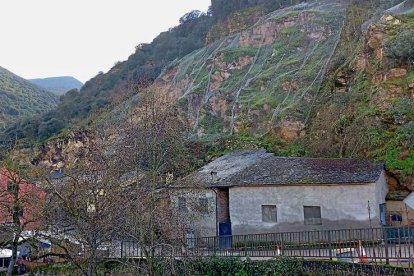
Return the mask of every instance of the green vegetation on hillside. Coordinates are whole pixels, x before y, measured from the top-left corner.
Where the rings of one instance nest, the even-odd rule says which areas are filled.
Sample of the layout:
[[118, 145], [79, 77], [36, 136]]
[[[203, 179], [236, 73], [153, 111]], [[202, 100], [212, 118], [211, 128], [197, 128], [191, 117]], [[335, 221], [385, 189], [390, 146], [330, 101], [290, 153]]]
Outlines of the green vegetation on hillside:
[[42, 89], [26, 80], [21, 78], [5, 69], [0, 66], [0, 132], [18, 120], [24, 118], [40, 114], [55, 107], [58, 101], [58, 97], [47, 91]]
[[[310, 128], [311, 134], [305, 138], [311, 155], [351, 157], [368, 157], [385, 161], [386, 167], [392, 173], [397, 176], [402, 185], [410, 186], [409, 182], [410, 176], [414, 175], [414, 107], [412, 87], [414, 83], [414, 70], [412, 44], [414, 25], [412, 14], [403, 14], [395, 18], [387, 16], [371, 26], [371, 32], [362, 39], [346, 43], [346, 36], [343, 37], [343, 45], [339, 47], [334, 60], [343, 62], [332, 68], [332, 75], [326, 79], [324, 90]], [[337, 79], [342, 77], [348, 79], [347, 90], [341, 93], [337, 92]], [[376, 45], [375, 37], [377, 33], [381, 34], [382, 44]], [[362, 69], [356, 70], [357, 64], [362, 64], [362, 60], [365, 64]], [[378, 55], [379, 47], [383, 47], [383, 55]], [[361, 21], [367, 20], [361, 16]]]

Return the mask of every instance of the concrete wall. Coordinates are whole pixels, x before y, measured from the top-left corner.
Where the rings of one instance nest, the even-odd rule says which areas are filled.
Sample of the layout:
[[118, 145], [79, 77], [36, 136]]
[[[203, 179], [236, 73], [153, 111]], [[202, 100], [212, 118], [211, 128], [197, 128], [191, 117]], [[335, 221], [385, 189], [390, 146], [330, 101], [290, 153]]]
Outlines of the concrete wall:
[[[216, 236], [216, 195], [214, 191], [210, 189], [175, 189], [171, 194], [171, 201], [175, 207], [175, 211], [178, 212], [178, 198], [181, 197], [186, 198], [187, 203], [188, 213], [184, 214], [178, 214], [181, 220], [181, 223], [185, 224], [187, 228], [191, 228], [195, 231], [195, 235], [199, 237]], [[204, 214], [200, 213], [197, 209], [198, 199], [201, 198], [208, 198], [208, 213]]]
[[[370, 227], [368, 205], [369, 200], [372, 226], [380, 226], [379, 211], [379, 204], [384, 203], [387, 189], [386, 185], [385, 176], [381, 176], [377, 183], [352, 185], [319, 185], [278, 186], [234, 187], [230, 188], [230, 214], [233, 230], [233, 234], [264, 233], [279, 231], [302, 231], [328, 229], [349, 228]], [[322, 225], [305, 225], [303, 206], [321, 206]], [[277, 223], [266, 223], [262, 222], [261, 205], [277, 205]]]

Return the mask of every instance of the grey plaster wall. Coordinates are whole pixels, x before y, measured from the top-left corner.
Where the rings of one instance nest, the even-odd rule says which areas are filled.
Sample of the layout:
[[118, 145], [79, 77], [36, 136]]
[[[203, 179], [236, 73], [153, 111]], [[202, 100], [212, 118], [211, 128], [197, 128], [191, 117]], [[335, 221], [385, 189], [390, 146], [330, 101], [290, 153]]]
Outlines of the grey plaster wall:
[[[214, 191], [210, 189], [196, 189], [192, 190], [188, 189], [175, 189], [171, 196], [171, 199], [175, 207], [175, 211], [178, 212], [178, 198], [182, 197], [186, 198], [188, 211], [186, 214], [178, 214], [178, 217], [180, 217], [181, 223], [185, 225], [185, 227], [193, 229], [195, 231], [195, 235], [199, 237], [216, 236], [216, 196]], [[204, 214], [199, 212], [197, 209], [198, 199], [201, 198], [208, 198], [208, 213]]]
[[[268, 186], [246, 187], [234, 187], [230, 188], [230, 214], [233, 230], [233, 234], [266, 233], [278, 231], [295, 231], [369, 227], [370, 225], [370, 217], [372, 226], [380, 226], [379, 213], [379, 204], [384, 203], [387, 189], [385, 177], [383, 174], [377, 182], [378, 183], [351, 185], [328, 185]], [[305, 225], [303, 206], [321, 206], [322, 225]], [[277, 205], [277, 223], [266, 223], [262, 222], [261, 205]], [[368, 200], [370, 207], [370, 215], [368, 209]]]

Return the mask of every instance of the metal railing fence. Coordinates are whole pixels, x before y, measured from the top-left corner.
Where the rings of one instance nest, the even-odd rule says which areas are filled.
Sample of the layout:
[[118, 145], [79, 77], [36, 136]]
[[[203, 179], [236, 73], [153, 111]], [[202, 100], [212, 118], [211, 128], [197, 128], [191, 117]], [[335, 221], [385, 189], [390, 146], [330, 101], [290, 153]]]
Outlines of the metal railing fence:
[[161, 243], [145, 250], [137, 242], [129, 241], [123, 241], [117, 246], [112, 249], [109, 255], [113, 257], [124, 258], [145, 258], [145, 251], [158, 257], [172, 257], [176, 258], [217, 256], [230, 257], [271, 258], [283, 255], [293, 257], [313, 259], [342, 260], [352, 262], [367, 262], [392, 264], [412, 266], [414, 255], [414, 227], [381, 227], [377, 228], [351, 229], [274, 233], [224, 236], [216, 237], [183, 238]]

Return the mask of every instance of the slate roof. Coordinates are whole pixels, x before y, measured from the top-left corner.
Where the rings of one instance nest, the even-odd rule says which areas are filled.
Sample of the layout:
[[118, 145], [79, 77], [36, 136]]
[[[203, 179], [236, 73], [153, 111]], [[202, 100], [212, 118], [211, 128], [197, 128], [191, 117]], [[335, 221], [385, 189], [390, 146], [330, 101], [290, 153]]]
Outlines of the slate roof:
[[[198, 171], [185, 178], [183, 182], [189, 181], [203, 184], [204, 186], [219, 187], [241, 186], [248, 185], [268, 185], [319, 184], [344, 184], [373, 183], [378, 180], [384, 168], [383, 162], [376, 162], [368, 160], [354, 159], [325, 159], [319, 158], [277, 157], [263, 150], [255, 150], [253, 151], [236, 151], [219, 158], [203, 167]], [[211, 175], [212, 171], [217, 173], [216, 178]]]

